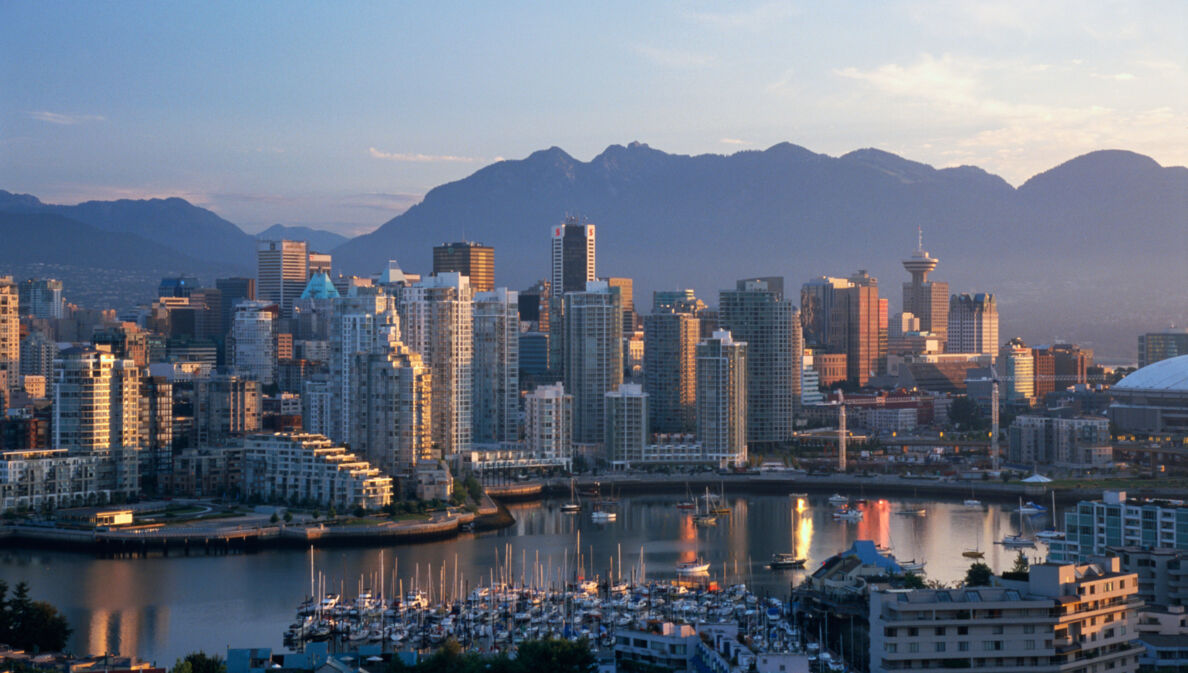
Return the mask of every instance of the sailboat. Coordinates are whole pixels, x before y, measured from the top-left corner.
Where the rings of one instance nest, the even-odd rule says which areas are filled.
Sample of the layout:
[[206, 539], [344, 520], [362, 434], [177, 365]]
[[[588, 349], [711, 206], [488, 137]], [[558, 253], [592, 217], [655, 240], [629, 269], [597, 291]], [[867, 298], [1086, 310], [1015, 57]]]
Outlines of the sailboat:
[[975, 548], [966, 550], [962, 552], [962, 556], [966, 558], [976, 559], [980, 559], [984, 558], [984, 552], [980, 551], [981, 537], [981, 530], [979, 527], [978, 534], [978, 541]]
[[709, 496], [709, 491], [707, 486], [705, 501], [705, 512], [701, 510], [700, 505], [695, 502], [696, 509], [693, 518], [694, 522], [698, 525], [707, 526], [716, 524], [717, 516], [710, 511]]
[[695, 510], [697, 507], [696, 502], [690, 495], [688, 482], [686, 482], [686, 499], [676, 504], [676, 508], [684, 510]]
[[570, 502], [562, 504], [560, 508], [563, 513], [576, 513], [581, 511], [581, 505], [576, 492], [575, 480], [571, 478], [571, 498]]
[[806, 559], [797, 557], [796, 551], [799, 511], [797, 505], [799, 500], [793, 499], [791, 508], [792, 512], [792, 530], [791, 534], [792, 546], [792, 553], [777, 552], [773, 554], [769, 563], [768, 567], [773, 570], [803, 568], [806, 563]]
[[728, 515], [733, 512], [727, 504], [724, 493], [724, 481], [721, 484], [721, 494], [717, 496], [712, 507], [710, 508], [710, 512], [717, 515]]
[[1025, 510], [1020, 497], [1020, 506], [1016, 511], [1019, 515], [1020, 534], [1016, 535], [1007, 535], [999, 542], [1004, 546], [1010, 548], [1015, 548], [1034, 547], [1036, 542], [1024, 535], [1025, 521], [1024, 516]]
[[971, 493], [970, 498], [964, 500], [963, 505], [968, 508], [974, 508], [981, 509], [983, 505], [982, 502], [974, 497], [974, 488], [971, 482]]
[[1058, 526], [1057, 511], [1055, 499], [1055, 491], [1051, 491], [1052, 501], [1052, 506], [1051, 510], [1052, 516], [1052, 528], [1035, 533], [1037, 538], [1046, 542], [1057, 540], [1063, 540], [1066, 532], [1059, 530]]

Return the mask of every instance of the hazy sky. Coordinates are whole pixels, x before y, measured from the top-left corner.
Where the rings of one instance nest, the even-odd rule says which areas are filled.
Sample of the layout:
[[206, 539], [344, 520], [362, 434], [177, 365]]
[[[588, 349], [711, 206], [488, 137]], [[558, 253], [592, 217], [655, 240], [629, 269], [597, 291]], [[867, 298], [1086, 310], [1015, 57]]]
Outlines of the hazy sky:
[[1033, 174], [1093, 149], [1122, 148], [1148, 154], [1164, 165], [1188, 165], [1188, 2], [920, 2], [690, 3], [348, 2], [0, 2], [0, 189], [34, 194], [50, 202], [177, 195], [214, 210], [252, 232], [279, 221], [356, 232], [371, 229], [406, 208], [436, 184], [460, 178], [501, 157], [518, 158], [553, 144], [586, 161], [610, 144], [636, 140], [676, 153], [727, 153], [789, 141], [832, 156], [870, 145], [936, 165], [978, 164], [1017, 185]]

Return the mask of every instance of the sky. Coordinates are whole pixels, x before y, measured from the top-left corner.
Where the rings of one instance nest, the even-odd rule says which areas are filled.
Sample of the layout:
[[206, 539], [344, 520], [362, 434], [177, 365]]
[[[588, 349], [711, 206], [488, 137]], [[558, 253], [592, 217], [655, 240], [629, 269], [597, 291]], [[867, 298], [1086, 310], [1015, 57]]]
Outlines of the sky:
[[1017, 185], [1038, 172], [1095, 149], [1127, 149], [1149, 155], [1163, 165], [1188, 165], [1188, 2], [847, 1], [790, 3], [604, 2], [596, 3], [500, 2], [23, 2], [0, 0], [0, 189], [35, 195], [48, 202], [181, 196], [254, 232], [276, 223], [313, 226], [351, 235], [369, 231], [411, 206], [437, 184], [463, 178], [486, 164], [556, 145], [586, 161], [609, 145], [640, 141], [673, 154], [730, 153], [788, 141], [831, 156], [872, 146], [938, 166], [977, 164]]

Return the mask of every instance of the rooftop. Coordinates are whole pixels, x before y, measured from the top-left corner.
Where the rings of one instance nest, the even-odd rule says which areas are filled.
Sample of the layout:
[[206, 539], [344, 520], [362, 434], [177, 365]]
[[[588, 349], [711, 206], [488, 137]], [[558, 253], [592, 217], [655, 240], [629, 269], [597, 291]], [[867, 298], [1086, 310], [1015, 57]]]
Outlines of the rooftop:
[[1122, 379], [1114, 388], [1122, 391], [1136, 390], [1170, 392], [1188, 392], [1188, 354], [1159, 361], [1139, 369]]

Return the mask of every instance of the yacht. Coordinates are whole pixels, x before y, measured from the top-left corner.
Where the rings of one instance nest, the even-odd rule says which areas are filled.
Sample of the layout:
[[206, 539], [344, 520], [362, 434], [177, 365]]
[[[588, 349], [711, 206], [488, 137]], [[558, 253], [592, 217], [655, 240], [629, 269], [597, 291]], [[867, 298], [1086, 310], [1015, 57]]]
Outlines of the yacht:
[[845, 507], [834, 512], [833, 513], [833, 518], [839, 520], [853, 522], [862, 520], [864, 515], [862, 510]]
[[836, 493], [828, 498], [828, 502], [831, 504], [845, 504], [849, 502], [849, 497]]
[[571, 500], [568, 502], [561, 505], [560, 510], [565, 513], [576, 513], [581, 511], [581, 505], [576, 492], [575, 481], [571, 478]]
[[699, 559], [695, 561], [683, 562], [676, 564], [676, 572], [680, 575], [685, 575], [706, 574], [709, 570], [710, 564]]
[[1035, 543], [1032, 539], [1024, 537], [1020, 535], [1006, 535], [1001, 542], [1002, 545], [1009, 548], [1026, 548], [1035, 547]]
[[969, 499], [965, 499], [963, 503], [965, 507], [970, 508], [980, 508], [984, 505], [980, 500], [971, 498]]
[[774, 553], [769, 563], [769, 568], [773, 570], [803, 568], [806, 562], [805, 558], [796, 558], [795, 553]]
[[1035, 514], [1039, 514], [1047, 511], [1048, 509], [1031, 501], [1028, 502], [1020, 506], [1016, 511], [1021, 514], [1031, 515]]

